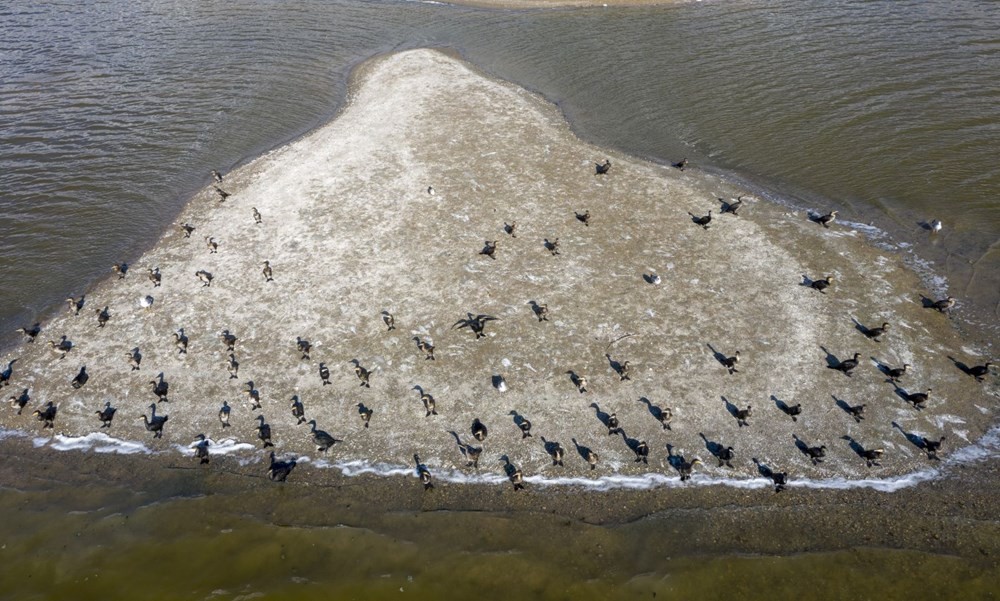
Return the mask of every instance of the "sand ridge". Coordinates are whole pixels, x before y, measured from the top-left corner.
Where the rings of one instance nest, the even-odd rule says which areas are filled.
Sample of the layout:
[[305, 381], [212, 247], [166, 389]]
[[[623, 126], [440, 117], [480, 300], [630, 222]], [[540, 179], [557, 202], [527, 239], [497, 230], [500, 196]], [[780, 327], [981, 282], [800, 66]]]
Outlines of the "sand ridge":
[[[605, 151], [577, 140], [554, 107], [521, 88], [485, 78], [458, 60], [436, 51], [418, 50], [381, 57], [363, 65], [343, 114], [314, 132], [227, 175], [222, 186], [233, 195], [221, 204], [210, 187], [195, 197], [179, 219], [197, 227], [189, 239], [176, 226], [120, 280], [112, 277], [89, 290], [81, 315], [60, 314], [44, 325], [38, 341], [13, 350], [14, 376], [6, 392], [29, 388], [31, 400], [22, 415], [0, 411], [2, 427], [39, 431], [31, 411], [50, 400], [60, 407], [54, 431], [81, 437], [101, 425], [94, 414], [107, 400], [120, 409], [108, 435], [145, 442], [154, 449], [186, 448], [197, 434], [259, 445], [256, 415], [265, 415], [278, 453], [318, 457], [305, 425], [297, 425], [288, 406], [296, 394], [318, 426], [342, 440], [329, 453], [329, 461], [411, 466], [414, 452], [435, 472], [472, 473], [454, 439], [484, 447], [479, 472], [497, 480], [503, 454], [530, 475], [591, 477], [652, 472], [674, 475], [665, 447], [707, 463], [698, 473], [720, 478], [757, 478], [753, 457], [803, 478], [881, 478], [927, 468], [929, 459], [907, 436], [949, 437], [941, 456], [980, 437], [995, 418], [997, 379], [978, 384], [949, 358], [971, 365], [984, 361], [958, 337], [945, 315], [922, 307], [918, 280], [893, 256], [867, 246], [858, 232], [838, 225], [827, 230], [799, 214], [750, 199], [738, 217], [719, 214], [720, 202], [742, 192], [694, 168], [682, 171]], [[170, 384], [170, 401], [157, 409], [170, 416], [161, 440], [153, 440], [139, 417], [155, 399], [150, 382], [160, 372]], [[906, 392], [934, 388], [927, 409], [918, 412], [900, 397], [871, 359], [893, 366], [914, 365], [900, 385]], [[869, 468], [843, 436], [867, 448], [885, 448], [882, 466]], [[222, 329], [237, 335], [238, 378], [230, 378]], [[481, 339], [458, 324], [470, 314], [494, 315]], [[863, 337], [852, 318], [869, 327], [888, 321], [893, 327], [880, 344]], [[737, 450], [733, 469], [716, 467], [712, 443]], [[850, 378], [826, 365], [861, 352], [861, 364]], [[741, 352], [740, 373], [729, 375], [712, 352]], [[824, 461], [814, 465], [793, 438], [828, 448]], [[76, 346], [60, 360], [44, 343], [65, 334]], [[566, 449], [565, 467], [553, 466], [541, 437]], [[649, 465], [640, 464], [624, 438], [649, 442]], [[837, 279], [826, 295], [801, 284], [828, 274]], [[626, 436], [609, 436], [600, 416], [615, 412]], [[426, 417], [416, 386], [434, 395], [439, 415]], [[534, 437], [522, 440], [511, 410], [532, 420]], [[142, 370], [132, 372], [124, 356], [135, 346], [143, 352]], [[673, 410], [672, 430], [663, 429], [650, 406]], [[476, 417], [489, 426], [485, 442], [472, 440], [470, 426]], [[254, 411], [242, 389], [251, 379], [264, 408]], [[864, 421], [856, 423], [841, 406], [868, 403]], [[747, 427], [740, 427], [731, 411], [749, 405], [755, 409]], [[573, 439], [602, 458], [592, 473]], [[223, 429], [216, 415], [224, 400], [232, 407], [231, 428]], [[189, 340], [188, 354], [178, 354], [172, 335], [182, 327]], [[436, 360], [426, 360], [413, 337], [433, 341]], [[352, 360], [372, 371], [369, 388], [360, 386]], [[69, 382], [85, 364], [91, 379], [77, 391]], [[144, 276], [149, 267], [160, 267], [163, 285], [156, 289]], [[795, 422], [779, 410], [779, 403], [804, 406]], [[313, 343], [309, 361], [295, 349], [297, 336]], [[385, 309], [395, 314], [397, 330], [388, 332], [379, 315]], [[688, 214], [705, 215], [715, 216], [708, 230], [694, 224]], [[359, 418], [358, 403], [375, 410], [368, 429]], [[99, 330], [95, 312], [107, 305], [112, 319]], [[578, 392], [569, 372], [587, 376], [587, 393]], [[531, 301], [549, 307], [548, 321], [537, 320]], [[486, 241], [498, 241], [494, 260], [480, 253]], [[608, 156], [614, 166], [602, 177], [593, 168]], [[631, 378], [623, 381], [613, 366], [627, 360]], [[331, 369], [329, 387], [318, 376], [320, 361]], [[206, 287], [193, 274], [202, 269], [214, 275]], [[235, 456], [259, 460], [263, 453], [236, 450]], [[510, 389], [502, 394], [492, 384], [501, 375]], [[261, 274], [265, 259], [273, 268], [273, 283]], [[138, 305], [147, 293], [156, 299], [150, 310]], [[218, 241], [218, 253], [208, 253], [206, 236]], [[544, 244], [559, 239], [558, 256]], [[502, 226], [517, 221], [514, 238]], [[590, 210], [589, 225], [575, 215]]]

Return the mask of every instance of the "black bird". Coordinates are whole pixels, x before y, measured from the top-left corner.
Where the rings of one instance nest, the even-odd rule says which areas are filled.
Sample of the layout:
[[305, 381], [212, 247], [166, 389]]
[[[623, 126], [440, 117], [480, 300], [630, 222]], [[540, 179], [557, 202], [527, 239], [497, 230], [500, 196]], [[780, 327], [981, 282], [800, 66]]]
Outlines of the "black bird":
[[191, 234], [196, 228], [188, 223], [183, 223], [180, 227], [183, 232], [184, 230], [184, 238], [190, 238]]
[[505, 473], [512, 484], [515, 491], [524, 489], [524, 485], [523, 474], [521, 470], [511, 463], [508, 457], [504, 454], [499, 460], [505, 464], [504, 467]]
[[382, 318], [389, 331], [394, 330], [395, 328], [394, 317], [388, 310], [382, 310]]
[[80, 310], [82, 309], [85, 303], [85, 295], [81, 295], [79, 298], [75, 298], [71, 297], [67, 298], [65, 302], [67, 303], [69, 310], [75, 314], [73, 315], [79, 315]]
[[162, 438], [162, 431], [164, 426], [168, 419], [168, 415], [156, 416], [156, 403], [150, 405], [151, 415], [149, 418], [144, 414], [140, 416], [144, 420], [145, 428], [149, 431], [154, 433], [154, 438]]
[[560, 254], [559, 247], [560, 243], [559, 238], [555, 238], [555, 239], [551, 241], [547, 239], [544, 239], [544, 245], [547, 250], [554, 256]]
[[929, 460], [939, 460], [938, 453], [942, 444], [946, 440], [946, 436], [942, 436], [937, 440], [932, 440], [925, 437], [921, 437], [922, 445], [923, 448], [927, 454]]
[[517, 221], [512, 221], [509, 225], [505, 221], [504, 228], [505, 233], [509, 234], [512, 238], [516, 238], [516, 233], [515, 231], [517, 227]]
[[212, 281], [214, 277], [211, 273], [204, 270], [200, 270], [195, 272], [195, 274], [202, 282], [203, 287], [210, 287]]
[[589, 210], [588, 210], [583, 213], [575, 213], [576, 219], [583, 223], [584, 225], [589, 227], [589, 223], [591, 216]]
[[744, 202], [742, 199], [744, 197], [740, 196], [734, 201], [732, 201], [725, 204], [721, 211], [723, 213], [730, 213], [734, 215], [734, 216], [738, 216], [738, 210], [743, 206]]
[[427, 466], [421, 462], [418, 455], [414, 454], [413, 458], [416, 464], [417, 474], [426, 491], [433, 488], [432, 477], [430, 472]]
[[852, 359], [841, 361], [836, 365], [827, 367], [844, 372], [849, 378], [853, 369], [857, 368], [859, 361], [860, 353], [855, 353]]
[[704, 216], [697, 216], [690, 212], [689, 213], [694, 223], [702, 227], [707, 230], [712, 219], [712, 212], [713, 211], [709, 210], [708, 214]]
[[495, 260], [496, 259], [495, 254], [497, 247], [497, 240], [491, 241], [487, 240], [484, 247], [479, 254], [485, 255]]
[[682, 171], [684, 171], [688, 164], [688, 160], [687, 158], [683, 158], [682, 160], [678, 162], [672, 163], [672, 166]]
[[189, 338], [185, 335], [183, 327], [174, 333], [175, 345], [178, 351], [178, 354], [186, 354], [188, 346]]
[[230, 352], [234, 352], [235, 348], [235, 345], [238, 340], [238, 338], [227, 329], [224, 329], [218, 336], [220, 340], [226, 347], [226, 351]]
[[212, 237], [206, 237], [205, 239], [206, 245], [211, 255], [212, 254], [217, 254], [218, 242]]
[[265, 278], [265, 282], [270, 282], [274, 281], [273, 278], [273, 271], [270, 265], [269, 261], [265, 260], [262, 264], [263, 265], [262, 274]]
[[434, 351], [434, 347], [432, 343], [428, 340], [428, 341], [423, 340], [416, 336], [412, 338], [416, 342], [418, 350], [419, 350], [425, 354], [425, 360], [435, 360]]
[[158, 375], [158, 380], [154, 380], [149, 382], [152, 386], [152, 391], [158, 398], [158, 402], [169, 402], [168, 396], [169, 388], [169, 383], [164, 378], [163, 372]]
[[119, 279], [123, 279], [126, 277], [129, 267], [127, 263], [123, 262], [112, 265], [111, 270], [116, 274], [117, 274]]
[[680, 480], [683, 481], [690, 480], [692, 476], [694, 467], [696, 465], [702, 463], [700, 459], [696, 457], [689, 462], [685, 460], [681, 457], [677, 463], [676, 468], [680, 476]]
[[6, 367], [0, 374], [0, 387], [4, 386], [8, 384], [13, 374], [13, 365], [18, 359], [16, 358], [9, 361]]
[[29, 389], [25, 388], [18, 396], [11, 396], [8, 400], [12, 408], [17, 408], [17, 415], [21, 415], [23, 409], [30, 400]]
[[307, 423], [311, 426], [311, 433], [318, 452], [325, 452], [337, 442], [343, 442], [339, 439], [336, 439], [328, 433], [322, 430], [317, 429], [317, 424], [315, 420], [312, 420]]
[[296, 461], [293, 459], [285, 461], [277, 461], [275, 455], [274, 450], [270, 454], [270, 463], [267, 475], [270, 480], [277, 482], [284, 482], [296, 466]]
[[731, 462], [735, 457], [735, 452], [733, 447], [730, 446], [719, 450], [716, 456], [718, 460], [718, 467], [725, 465], [730, 468], [734, 468]]
[[614, 411], [608, 416], [607, 420], [608, 436], [612, 435], [616, 433], [620, 433], [624, 434], [620, 427], [620, 423]]
[[833, 276], [827, 275], [824, 279], [814, 280], [810, 282], [809, 286], [814, 289], [824, 294], [826, 289], [831, 285], [834, 279]]
[[522, 439], [527, 438], [532, 436], [531, 431], [532, 425], [530, 421], [517, 413], [518, 412], [513, 410], [508, 414], [513, 416], [514, 422], [521, 432], [522, 434]]
[[607, 174], [611, 167], [611, 161], [607, 158], [603, 164], [595, 163], [595, 175], [600, 175]]
[[738, 409], [736, 412], [736, 416], [738, 423], [738, 427], [748, 426], [749, 428], [750, 425], [748, 421], [752, 414], [752, 406], [748, 405], [745, 409]]
[[360, 382], [360, 386], [370, 388], [370, 376], [372, 372], [364, 367], [356, 360], [352, 361], [354, 366], [354, 370]]
[[64, 358], [69, 351], [73, 349], [73, 343], [67, 339], [66, 335], [62, 335], [59, 341], [49, 341], [50, 348], [56, 353], [60, 354], [60, 359]]
[[262, 222], [262, 216], [261, 214], [256, 207], [252, 207], [252, 213], [255, 224], [261, 224]]
[[547, 304], [539, 304], [533, 301], [532, 300], [531, 305], [532, 309], [536, 316], [539, 322], [548, 321], [549, 311]]
[[935, 302], [930, 306], [942, 313], [943, 313], [949, 310], [954, 306], [956, 301], [953, 297], [949, 296], [946, 298]]
[[235, 354], [230, 353], [228, 357], [227, 369], [230, 375], [230, 379], [238, 379], [239, 363], [236, 359]]
[[158, 267], [154, 268], [148, 269], [148, 273], [147, 277], [154, 287], [160, 287], [162, 277], [160, 271]]
[[324, 386], [332, 383], [329, 381], [330, 373], [328, 368], [322, 361], [319, 365], [319, 374]]
[[425, 392], [418, 387], [413, 388], [421, 395], [420, 399], [424, 406], [426, 411], [425, 417], [438, 414], [436, 411], [436, 403], [434, 397], [430, 394]]
[[110, 427], [114, 416], [116, 412], [116, 408], [112, 406], [110, 401], [107, 401], [103, 409], [94, 411], [102, 423], [102, 428]]
[[263, 442], [263, 448], [272, 447], [274, 446], [271, 440], [271, 429], [270, 425], [266, 423], [263, 415], [257, 415], [258, 424], [257, 428], [258, 434], [258, 438]]
[[886, 372], [892, 382], [898, 382], [901, 377], [906, 374], [908, 369], [911, 365], [903, 363], [905, 364], [900, 368], [889, 368]]
[[739, 371], [736, 367], [740, 360], [740, 352], [737, 350], [733, 356], [729, 357], [724, 357], [721, 361], [724, 366], [728, 369], [729, 374], [738, 373]]
[[244, 392], [251, 403], [250, 410], [252, 411], [262, 409], [259, 390], [255, 389], [254, 381], [250, 380], [244, 384]]
[[24, 327], [16, 329], [15, 331], [23, 335], [26, 342], [30, 343], [34, 341], [35, 337], [41, 332], [41, 328], [40, 323], [36, 323], [29, 327]]
[[867, 329], [867, 327], [863, 332], [865, 336], [877, 342], [880, 342], [879, 338], [887, 332], [891, 325], [887, 322], [883, 322], [883, 324], [879, 327]]
[[994, 364], [988, 360], [985, 364], [981, 365], [973, 366], [968, 368], [968, 374], [973, 376], [976, 380], [980, 382], [984, 381], [985, 376], [989, 373], [990, 366]]
[[801, 414], [802, 410], [801, 403], [799, 403], [793, 406], [781, 405], [781, 410], [791, 417], [793, 421], [797, 421], [797, 416]]
[[496, 317], [485, 314], [479, 314], [474, 316], [472, 313], [467, 313], [467, 318], [460, 320], [453, 325], [452, 328], [462, 329], [468, 327], [472, 332], [476, 334], [476, 340], [485, 337], [484, 329], [487, 322], [497, 320]]
[[487, 428], [478, 418], [474, 418], [471, 428], [471, 433], [478, 441], [482, 442], [487, 436], [488, 432]]
[[553, 466], [564, 466], [563, 459], [565, 454], [565, 450], [560, 443], [553, 441], [547, 441], [543, 436], [541, 439], [546, 451], [551, 457]]
[[[641, 462], [645, 464], [648, 464], [649, 447], [646, 441], [639, 441], [632, 450], [633, 450], [636, 456], [635, 462]], [[624, 431], [619, 430], [623, 437], [623, 438], [627, 440], [627, 438]]]
[[582, 375], [576, 373], [572, 371], [569, 371], [570, 379], [573, 384], [577, 387], [578, 391], [582, 394], [587, 392], [587, 387], [588, 383], [586, 377]]
[[853, 406], [847, 405], [845, 409], [855, 420], [858, 424], [864, 419], [863, 414], [866, 408], [866, 404], [862, 404]]
[[296, 342], [296, 347], [298, 351], [302, 354], [301, 359], [304, 360], [310, 360], [311, 343], [307, 340], [302, 339], [301, 337], [297, 337]]
[[230, 417], [231, 409], [227, 401], [223, 401], [223, 404], [218, 413], [218, 417], [223, 429], [231, 426], [230, 421]]
[[880, 448], [878, 449], [862, 449], [860, 454], [866, 461], [867, 467], [877, 466], [881, 466], [880, 460], [885, 450]]
[[32, 413], [39, 421], [43, 422], [43, 429], [48, 428], [54, 428], [54, 420], [56, 416], [58, 408], [50, 401], [45, 406], [43, 409], [36, 410]]
[[105, 306], [102, 310], [97, 310], [98, 320], [98, 327], [103, 328], [110, 319], [109, 307]]
[[822, 461], [826, 454], [826, 446], [824, 445], [810, 447], [802, 443], [802, 450], [812, 461], [813, 465], [816, 465]]
[[304, 406], [297, 394], [291, 397], [291, 404], [290, 404], [292, 416], [297, 419], [296, 425], [298, 425], [306, 422], [304, 415]]
[[925, 408], [929, 398], [929, 394], [932, 392], [932, 388], [927, 388], [925, 392], [910, 393], [902, 392], [904, 399], [912, 404], [918, 410]]
[[200, 434], [196, 437], [196, 441], [193, 443], [194, 447], [194, 457], [200, 460], [199, 464], [209, 464], [209, 448], [210, 442], [204, 434]]
[[77, 374], [70, 383], [74, 389], [79, 389], [86, 384], [89, 379], [89, 376], [86, 371], [86, 367], [82, 366]]
[[357, 404], [359, 415], [364, 425], [364, 428], [369, 428], [370, 421], [374, 411], [372, 408], [367, 407], [362, 403]]
[[817, 223], [822, 224], [825, 228], [829, 228], [829, 224], [833, 223], [837, 217], [838, 211], [834, 210], [827, 214], [820, 216], [816, 219]]
[[212, 169], [211, 174], [216, 182], [221, 184], [223, 181], [223, 177], [219, 171]]

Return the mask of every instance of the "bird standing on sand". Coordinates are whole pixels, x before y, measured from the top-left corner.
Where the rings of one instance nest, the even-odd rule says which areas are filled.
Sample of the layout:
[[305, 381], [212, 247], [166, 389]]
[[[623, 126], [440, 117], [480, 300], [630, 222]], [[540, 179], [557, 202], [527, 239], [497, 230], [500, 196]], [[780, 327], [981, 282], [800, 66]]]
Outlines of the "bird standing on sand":
[[386, 310], [382, 310], [382, 319], [387, 327], [388, 331], [395, 330], [395, 322], [393, 314]]
[[180, 229], [184, 232], [184, 238], [190, 238], [191, 233], [197, 228], [188, 223], [183, 223], [185, 224], [180, 225]]
[[370, 421], [374, 411], [372, 408], [366, 407], [362, 402], [357, 405], [358, 409], [360, 418], [362, 420], [364, 428], [369, 428]]
[[427, 466], [421, 462], [418, 455], [414, 453], [413, 458], [416, 464], [417, 475], [426, 490], [433, 488], [432, 477], [430, 472]]
[[86, 371], [86, 366], [81, 366], [80, 370], [77, 375], [73, 378], [71, 382], [72, 388], [76, 389], [80, 389], [86, 384], [89, 379], [89, 376]]
[[749, 427], [750, 425], [748, 420], [753, 414], [752, 409], [752, 405], [748, 405], [745, 409], [738, 409], [736, 412], [736, 417], [738, 422], [738, 426], [741, 427], [745, 426]]
[[992, 361], [988, 361], [981, 365], [973, 366], [968, 368], [968, 373], [974, 377], [978, 382], [983, 382], [985, 377], [989, 372], [991, 365], [993, 365]]
[[334, 438], [332, 435], [322, 430], [317, 429], [317, 423], [314, 419], [307, 423], [310, 425], [312, 438], [318, 452], [325, 452], [337, 442], [343, 442], [342, 440]]
[[174, 333], [175, 345], [178, 351], [178, 355], [187, 353], [188, 343], [189, 342], [188, 338], [185, 334], [183, 328], [181, 328], [176, 332]]
[[522, 434], [522, 440], [532, 436], [531, 431], [532, 425], [530, 421], [517, 413], [518, 412], [513, 410], [508, 414], [513, 416], [515, 424], [518, 427]]
[[204, 434], [199, 434], [196, 439], [192, 444], [194, 445], [194, 457], [199, 460], [199, 464], [209, 464], [209, 448], [210, 442]]
[[21, 415], [23, 409], [30, 400], [29, 389], [25, 387], [19, 395], [13, 395], [8, 398], [8, 401], [12, 408], [17, 408], [17, 415]]
[[253, 381], [251, 379], [245, 383], [243, 392], [247, 397], [251, 404], [250, 410], [252, 411], [262, 409], [262, 406], [260, 400], [260, 392], [257, 390]]
[[168, 394], [169, 392], [169, 383], [165, 380], [164, 375], [160, 373], [157, 380], [149, 381], [152, 386], [152, 392], [157, 396], [158, 400], [157, 402], [169, 402]]
[[230, 353], [228, 357], [227, 368], [230, 375], [229, 379], [238, 379], [239, 363], [236, 358], [234, 353]]
[[797, 422], [797, 416], [802, 413], [802, 409], [801, 402], [793, 406], [781, 405], [781, 410], [792, 418], [793, 422]]
[[67, 353], [71, 351], [73, 347], [73, 343], [67, 339], [66, 335], [62, 335], [59, 341], [49, 341], [48, 343], [53, 352], [58, 353], [61, 360], [65, 357]]
[[559, 247], [560, 243], [559, 238], [555, 238], [555, 239], [551, 241], [547, 239], [544, 240], [544, 246], [553, 256], [560, 255]]
[[112, 266], [111, 270], [117, 275], [119, 279], [123, 279], [126, 277], [129, 267], [127, 263], [123, 262], [121, 263], [117, 263]]
[[129, 364], [131, 368], [130, 371], [136, 371], [140, 370], [142, 358], [139, 347], [134, 347], [130, 352], [126, 353], [126, 357]]
[[162, 438], [163, 428], [169, 417], [166, 415], [156, 415], [156, 403], [150, 405], [151, 416], [149, 418], [144, 414], [141, 415], [147, 430], [154, 433], [154, 438]]
[[721, 211], [723, 213], [730, 213], [734, 215], [734, 216], [738, 216], [738, 210], [743, 206], [744, 202], [742, 199], [744, 197], [740, 196], [735, 200], [730, 199], [730, 200]]
[[231, 426], [230, 421], [230, 417], [231, 409], [227, 401], [223, 401], [223, 404], [218, 413], [218, 418], [221, 424], [223, 429]]
[[270, 425], [266, 423], [264, 416], [262, 414], [257, 416], [258, 424], [257, 429], [258, 433], [258, 437], [262, 442], [264, 446], [261, 448], [273, 447], [274, 445], [271, 440], [271, 429]]
[[220, 340], [225, 346], [227, 352], [234, 352], [235, 348], [235, 344], [239, 339], [227, 329], [224, 329], [218, 336]]
[[842, 372], [849, 377], [851, 377], [853, 369], [858, 368], [860, 353], [855, 353], [852, 359], [848, 359], [840, 362], [837, 365], [829, 366], [828, 367]]
[[583, 213], [575, 213], [576, 219], [583, 223], [584, 225], [589, 227], [589, 224], [591, 217], [589, 210], [588, 210]]
[[504, 223], [504, 231], [513, 238], [516, 238], [516, 234], [517, 222], [512, 220], [511, 223]]
[[301, 353], [301, 360], [310, 360], [311, 343], [307, 340], [297, 337], [296, 340], [296, 346], [297, 350]]
[[328, 367], [323, 363], [319, 363], [319, 374], [321, 378], [323, 385], [328, 385], [332, 383], [329, 381], [330, 373]]
[[425, 417], [428, 417], [432, 415], [439, 415], [436, 411], [436, 403], [434, 398], [431, 394], [424, 392], [417, 388], [417, 389], [420, 394], [420, 399], [426, 411]]
[[218, 243], [213, 237], [206, 237], [205, 239], [206, 245], [210, 253], [213, 254], [217, 253]]
[[0, 387], [8, 385], [10, 380], [13, 375], [13, 364], [19, 359], [15, 358], [9, 361], [7, 365], [1, 373], [0, 371]]
[[722, 359], [722, 364], [728, 369], [728, 373], [731, 374], [738, 373], [739, 370], [736, 367], [740, 360], [740, 351], [737, 350], [734, 355], [730, 357], [726, 357]]
[[46, 404], [44, 408], [34, 411], [33, 414], [39, 421], [43, 422], [42, 428], [54, 428], [54, 422], [58, 409], [51, 401]]
[[881, 342], [880, 337], [886, 333], [890, 327], [890, 324], [887, 322], [883, 322], [881, 326], [874, 328], [867, 329], [863, 332], [866, 337], [877, 342]]
[[41, 328], [40, 323], [36, 323], [31, 326], [18, 328], [14, 331], [21, 334], [27, 343], [33, 343], [37, 335], [41, 332]]
[[267, 473], [268, 478], [275, 482], [284, 482], [296, 466], [296, 461], [293, 459], [285, 461], [277, 461], [273, 450], [270, 454], [270, 464]]
[[936, 234], [941, 231], [943, 225], [941, 221], [937, 219], [933, 219], [928, 223], [928, 227], [932, 234]]
[[942, 436], [937, 440], [933, 440], [925, 437], [921, 437], [922, 447], [927, 454], [929, 460], [939, 460], [938, 453], [942, 444], [946, 440], [946, 436]]
[[82, 309], [85, 303], [85, 295], [82, 295], [78, 298], [70, 297], [65, 300], [68, 306], [69, 311], [75, 315], [79, 315], [80, 310]]
[[595, 163], [595, 175], [602, 175], [607, 174], [611, 167], [611, 163], [610, 159], [606, 159], [603, 164]]
[[218, 186], [214, 186], [214, 189], [219, 198], [219, 202], [225, 202], [231, 194], [227, 192]]
[[107, 401], [103, 409], [94, 411], [102, 423], [101, 428], [109, 428], [116, 412], [116, 408], [112, 406], [110, 401]]
[[712, 219], [712, 212], [713, 211], [709, 210], [708, 214], [704, 216], [697, 216], [690, 212], [688, 212], [691, 217], [693, 222], [698, 225], [703, 227], [705, 230], [709, 229], [709, 225]]
[[617, 417], [616, 412], [612, 412], [608, 417], [607, 420], [608, 436], [612, 435], [616, 433], [620, 433], [624, 434], [621, 429], [619, 420]]
[[903, 393], [904, 399], [913, 405], [916, 409], [920, 410], [924, 408], [929, 399], [929, 395], [932, 391], [932, 388], [927, 388], [925, 392], [909, 393]]
[[859, 404], [861, 405], [850, 406], [848, 405], [845, 410], [854, 418], [857, 423], [860, 423], [864, 419], [863, 414], [866, 408], [866, 404]]
[[688, 165], [688, 159], [684, 157], [681, 161], [673, 163], [672, 166], [682, 171], [686, 170], [685, 169]]
[[474, 437], [480, 442], [484, 441], [488, 434], [488, 430], [486, 426], [478, 418], [474, 418], [471, 428], [471, 432]]
[[290, 407], [292, 416], [297, 419], [296, 426], [306, 422], [304, 414], [304, 406], [297, 394], [291, 397], [291, 402]]
[[699, 458], [696, 457], [689, 462], [682, 458], [678, 461], [677, 468], [681, 481], [686, 481], [691, 479], [693, 473], [693, 469], [695, 465], [702, 463]]
[[825, 228], [829, 228], [829, 225], [835, 221], [839, 212], [835, 210], [827, 214], [821, 216], [817, 218], [817, 223], [822, 224]]
[[491, 241], [487, 240], [484, 247], [479, 254], [485, 255], [495, 260], [496, 259], [495, 254], [497, 247], [497, 240]]
[[828, 275], [823, 279], [815, 280], [810, 282], [809, 286], [813, 289], [825, 294], [825, 290], [831, 285], [834, 279], [833, 276]]
[[261, 224], [262, 222], [262, 216], [261, 214], [256, 207], [252, 207], [252, 213], [255, 224]]
[[429, 340], [423, 340], [416, 336], [412, 339], [416, 342], [418, 350], [425, 354], [425, 360], [435, 360], [434, 351], [434, 347]]
[[203, 282], [203, 287], [209, 287], [214, 277], [211, 273], [204, 270], [195, 271], [195, 275]]
[[886, 373], [889, 377], [891, 382], [895, 383], [898, 382], [901, 377], [906, 374], [911, 364], [905, 364], [900, 368], [889, 368]]
[[148, 273], [147, 278], [152, 283], [154, 288], [156, 287], [160, 287], [161, 283], [161, 278], [160, 269], [157, 267], [155, 268], [148, 269]]
[[356, 360], [352, 361], [356, 375], [360, 381], [360, 386], [367, 388], [370, 388], [370, 377], [372, 372], [364, 367]]
[[524, 489], [524, 485], [523, 474], [521, 470], [511, 463], [508, 457], [505, 455], [500, 458], [500, 461], [504, 463], [504, 471], [513, 486], [515, 491]]
[[273, 277], [273, 272], [271, 267], [269, 261], [265, 260], [262, 265], [263, 265], [262, 273], [265, 278], [265, 281], [268, 282], [274, 281], [272, 275]]
[[98, 328], [103, 328], [110, 319], [109, 307], [105, 306], [102, 310], [96, 310], [98, 322]]
[[955, 304], [956, 300], [951, 295], [946, 298], [935, 302], [930, 306], [942, 313], [949, 311]]

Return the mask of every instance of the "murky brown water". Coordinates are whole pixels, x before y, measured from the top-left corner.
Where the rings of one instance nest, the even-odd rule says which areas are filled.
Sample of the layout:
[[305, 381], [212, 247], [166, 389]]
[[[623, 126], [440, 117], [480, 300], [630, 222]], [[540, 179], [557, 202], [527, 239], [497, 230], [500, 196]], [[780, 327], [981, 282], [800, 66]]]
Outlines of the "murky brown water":
[[[30, 323], [69, 294], [79, 292], [117, 261], [134, 259], [156, 239], [212, 168], [226, 170], [329, 119], [342, 100], [350, 67], [377, 53], [420, 46], [451, 47], [488, 72], [515, 81], [559, 103], [579, 133], [596, 142], [664, 162], [688, 155], [694, 163], [741, 178], [777, 200], [803, 207], [840, 207], [846, 220], [873, 224], [889, 233], [884, 243], [910, 245], [962, 301], [959, 313], [995, 342], [1000, 290], [1000, 166], [1000, 13], [995, 2], [706, 2], [659, 9], [496, 12], [426, 4], [363, 2], [201, 2], [90, 0], [8, 3], [0, 7], [0, 269], [0, 345], [14, 341], [12, 328]], [[739, 590], [741, 598], [812, 589], [819, 580], [844, 599], [899, 597], [940, 590], [939, 597], [986, 598], [996, 593], [996, 572], [974, 570], [961, 560], [901, 551], [854, 551], [787, 558], [667, 558], [637, 564], [635, 548], [605, 563], [593, 561], [592, 544], [629, 536], [575, 524], [568, 534], [561, 522], [457, 514], [450, 522], [497, 538], [486, 550], [466, 545], [457, 527], [442, 535], [425, 516], [400, 516], [378, 529], [288, 527], [273, 519], [283, 500], [272, 491], [262, 500], [247, 492], [180, 495], [174, 490], [61, 484], [56, 480], [39, 488], [0, 488], [3, 515], [0, 584], [1, 598], [189, 598], [263, 593], [272, 597], [396, 596], [400, 589], [429, 599], [464, 594], [508, 599], [512, 590], [528, 598], [634, 598], [658, 591], [658, 598], [712, 598]], [[933, 217], [945, 221], [945, 231], [933, 237], [918, 224]], [[513, 525], [541, 534], [519, 540], [499, 535]]]

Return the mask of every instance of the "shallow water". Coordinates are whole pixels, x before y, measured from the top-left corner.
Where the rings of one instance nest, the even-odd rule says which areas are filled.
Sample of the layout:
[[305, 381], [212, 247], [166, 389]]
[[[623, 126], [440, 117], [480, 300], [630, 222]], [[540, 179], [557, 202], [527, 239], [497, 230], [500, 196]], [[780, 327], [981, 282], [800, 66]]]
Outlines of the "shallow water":
[[[851, 221], [874, 223], [930, 260], [965, 304], [972, 323], [995, 319], [1000, 292], [1000, 206], [996, 149], [1000, 147], [1000, 13], [991, 2], [713, 2], [645, 9], [500, 12], [415, 3], [305, 2], [180, 3], [168, 1], [93, 0], [16, 4], [0, 10], [0, 261], [0, 344], [14, 341], [10, 330], [35, 318], [154, 243], [193, 192], [209, 182], [209, 168], [225, 170], [308, 130], [336, 112], [352, 65], [377, 53], [420, 46], [451, 47], [489, 73], [520, 83], [559, 103], [579, 133], [593, 141], [663, 162], [689, 156], [693, 162], [767, 188], [772, 196], [799, 207], [840, 207]], [[56, 477], [0, 487], [0, 598], [101, 598], [386, 597], [406, 593], [423, 597], [636, 598], [783, 598], [822, 586], [827, 598], [945, 597], [993, 598], [1000, 573], [961, 559], [901, 550], [866, 549], [785, 557], [681, 556], [652, 551], [657, 540], [692, 535], [674, 521], [605, 528], [549, 516], [396, 512], [355, 523], [303, 489], [228, 490], [210, 487], [210, 478], [185, 474], [167, 485], [138, 489], [128, 483], [85, 485]], [[936, 216], [947, 229], [933, 239], [917, 222]], [[301, 520], [290, 512], [314, 504]]]

